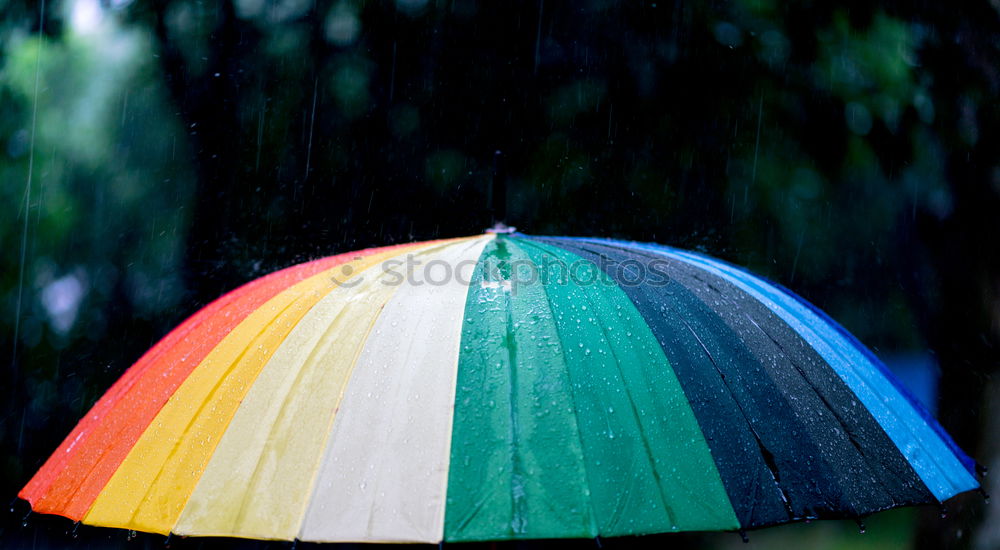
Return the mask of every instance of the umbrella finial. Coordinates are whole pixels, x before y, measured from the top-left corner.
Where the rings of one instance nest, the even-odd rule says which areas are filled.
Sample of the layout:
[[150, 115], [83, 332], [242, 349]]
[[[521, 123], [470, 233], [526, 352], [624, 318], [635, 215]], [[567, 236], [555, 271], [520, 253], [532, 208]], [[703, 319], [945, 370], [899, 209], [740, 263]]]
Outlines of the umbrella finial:
[[516, 227], [508, 226], [501, 221], [497, 221], [492, 227], [485, 230], [486, 233], [503, 234], [511, 234], [516, 232]]

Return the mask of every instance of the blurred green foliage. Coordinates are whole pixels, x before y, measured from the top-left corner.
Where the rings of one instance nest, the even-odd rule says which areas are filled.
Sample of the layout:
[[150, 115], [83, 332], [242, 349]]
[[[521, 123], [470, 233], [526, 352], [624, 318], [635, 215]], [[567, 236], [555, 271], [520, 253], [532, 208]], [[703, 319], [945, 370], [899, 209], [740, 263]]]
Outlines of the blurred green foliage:
[[[979, 445], [976, 396], [957, 409], [947, 401], [997, 365], [998, 248], [993, 242], [1000, 189], [998, 10], [986, 2], [963, 11], [935, 4], [857, 3], [842, 6], [750, 0], [728, 4], [664, 2], [477, 3], [466, 0], [329, 1], [283, 0], [50, 0], [45, 4], [22, 0], [0, 7], [0, 196], [6, 206], [0, 230], [0, 300], [7, 403], [0, 417], [2, 494], [12, 496], [103, 390], [157, 338], [219, 293], [273, 269], [322, 255], [369, 245], [480, 232], [498, 215], [527, 233], [599, 235], [663, 242], [703, 250], [752, 268], [799, 291], [878, 350], [934, 349], [945, 371], [945, 422], [971, 452]], [[913, 514], [887, 521], [886, 547], [909, 545]], [[10, 518], [0, 525], [0, 536], [23, 541], [26, 531]], [[834, 549], [843, 541], [841, 527], [809, 530], [821, 533]], [[67, 542], [49, 532], [51, 545]]]
[[[0, 196], [8, 208], [0, 232], [0, 285], [5, 352], [10, 361], [0, 433], [6, 495], [39, 464], [34, 449], [51, 443], [47, 430], [64, 428], [68, 419], [81, 416], [120, 371], [122, 362], [134, 360], [156, 331], [164, 329], [160, 319], [178, 304], [184, 289], [179, 276], [194, 178], [189, 166], [175, 162], [177, 151], [187, 147], [179, 122], [172, 116], [149, 50], [152, 46], [148, 32], [114, 26], [101, 36], [80, 35], [69, 30], [58, 36], [41, 35], [10, 24], [5, 29], [0, 70], [0, 139], [4, 145], [0, 173]], [[129, 342], [129, 330], [137, 331], [139, 337]], [[155, 132], [150, 132], [150, 116], [156, 119]]]

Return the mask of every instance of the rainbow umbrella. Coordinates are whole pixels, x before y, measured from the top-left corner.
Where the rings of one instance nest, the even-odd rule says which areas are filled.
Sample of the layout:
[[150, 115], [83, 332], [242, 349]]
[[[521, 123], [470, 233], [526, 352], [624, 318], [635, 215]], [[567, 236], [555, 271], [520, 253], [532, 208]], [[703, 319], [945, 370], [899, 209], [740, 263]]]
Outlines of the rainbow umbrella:
[[347, 253], [295, 266], [253, 281], [205, 307], [157, 343], [104, 394], [20, 494], [37, 512], [58, 514], [84, 523], [159, 533], [313, 541], [393, 541], [422, 542], [611, 536], [697, 530], [741, 530], [812, 518], [857, 518], [892, 507], [942, 501], [978, 486], [973, 463], [867, 350], [831, 319], [787, 290], [707, 256], [656, 245], [600, 240], [488, 234]]

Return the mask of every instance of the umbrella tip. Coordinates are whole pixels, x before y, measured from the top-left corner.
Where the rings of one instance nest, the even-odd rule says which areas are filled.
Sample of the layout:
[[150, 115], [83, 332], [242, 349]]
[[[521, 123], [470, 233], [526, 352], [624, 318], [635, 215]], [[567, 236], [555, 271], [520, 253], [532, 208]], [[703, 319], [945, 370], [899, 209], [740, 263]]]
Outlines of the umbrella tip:
[[743, 543], [749, 543], [749, 536], [748, 538], [746, 531], [743, 529], [739, 529], [738, 533], [741, 538]]
[[502, 222], [498, 220], [492, 227], [485, 230], [486, 233], [501, 234], [511, 234], [516, 232], [516, 227], [508, 226]]

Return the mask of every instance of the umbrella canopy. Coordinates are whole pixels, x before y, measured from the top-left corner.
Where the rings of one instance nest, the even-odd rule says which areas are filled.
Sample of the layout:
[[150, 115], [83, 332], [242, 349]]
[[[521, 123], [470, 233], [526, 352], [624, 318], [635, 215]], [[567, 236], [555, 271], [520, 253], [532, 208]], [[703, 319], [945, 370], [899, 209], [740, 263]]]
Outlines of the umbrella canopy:
[[87, 524], [153, 532], [312, 541], [448, 541], [611, 536], [693, 530], [739, 530], [811, 518], [861, 517], [883, 509], [921, 503], [937, 503], [978, 486], [973, 463], [868, 350], [821, 311], [773, 283], [707, 256], [656, 245], [601, 240], [489, 234], [353, 252], [294, 266], [251, 282], [203, 308], [155, 345], [110, 388], [20, 493], [37, 512], [59, 514]]

